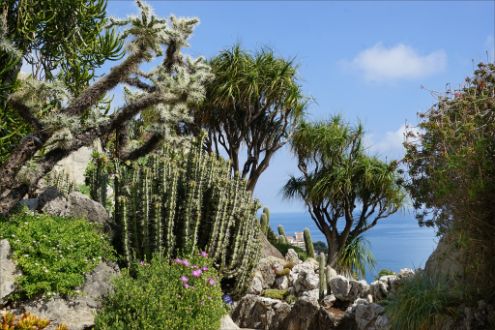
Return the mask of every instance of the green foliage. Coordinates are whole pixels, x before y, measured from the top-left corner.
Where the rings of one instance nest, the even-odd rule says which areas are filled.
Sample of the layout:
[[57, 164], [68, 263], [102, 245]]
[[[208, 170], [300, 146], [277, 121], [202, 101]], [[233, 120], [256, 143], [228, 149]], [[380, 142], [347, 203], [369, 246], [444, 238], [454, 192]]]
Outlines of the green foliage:
[[274, 289], [268, 289], [264, 290], [262, 295], [265, 297], [271, 298], [273, 299], [284, 300], [288, 295], [288, 290]]
[[299, 258], [303, 261], [305, 261], [308, 257], [305, 250], [297, 246], [292, 245], [288, 243], [280, 242], [282, 241], [278, 240], [274, 243], [272, 243], [274, 247], [275, 247], [285, 256], [287, 253], [289, 249], [293, 249], [297, 254]]
[[[155, 256], [150, 264], [142, 263], [133, 267], [135, 274], [131, 274], [128, 269], [124, 270], [122, 276], [116, 279], [113, 293], [105, 299], [102, 310], [97, 314], [95, 321], [95, 329], [100, 330], [110, 329], [115, 330], [149, 330], [160, 329], [181, 330], [185, 329], [198, 330], [217, 330], [220, 325], [220, 318], [227, 312], [222, 299], [222, 292], [220, 288], [218, 273], [212, 268], [212, 261], [206, 258], [194, 256], [188, 260], [177, 260], [171, 263], [164, 259]], [[207, 271], [202, 271], [198, 278], [191, 273], [196, 270], [193, 265], [200, 267], [208, 267]]]
[[14, 252], [14, 257], [22, 272], [18, 282], [20, 289], [17, 296], [31, 298], [39, 295], [66, 294], [73, 294], [73, 289], [84, 282], [84, 274], [90, 272], [102, 259], [113, 260], [113, 251], [106, 237], [94, 229], [94, 225], [84, 220], [80, 220], [28, 213], [24, 211], [14, 215], [7, 221], [0, 222], [0, 238], [8, 238]]
[[381, 269], [378, 273], [375, 279], [376, 280], [378, 280], [380, 277], [390, 275], [395, 275], [395, 272], [392, 271], [388, 269]]
[[384, 303], [385, 304], [386, 314], [389, 318], [391, 323], [391, 329], [396, 330], [418, 330], [441, 329], [446, 316], [452, 315], [452, 308], [461, 303], [460, 296], [444, 281], [440, 279], [430, 277], [423, 273], [421, 273], [409, 278], [405, 279], [401, 284], [398, 289], [391, 294]]
[[398, 211], [402, 206], [405, 195], [402, 188], [402, 179], [396, 170], [397, 162], [385, 162], [375, 157], [367, 155], [362, 144], [364, 131], [361, 125], [354, 127], [346, 123], [337, 115], [329, 120], [315, 123], [301, 122], [293, 136], [291, 143], [292, 149], [298, 160], [298, 167], [301, 172], [301, 177], [291, 177], [284, 188], [285, 198], [298, 198], [304, 201], [314, 222], [327, 238], [329, 264], [333, 266], [350, 241], [376, 225], [378, 221]]
[[[247, 180], [247, 189], [253, 191], [259, 177], [268, 166], [271, 158], [276, 151], [286, 144], [294, 126], [302, 116], [306, 101], [297, 80], [297, 68], [292, 61], [276, 57], [272, 51], [262, 50], [254, 54], [241, 49], [239, 45], [235, 45], [232, 49], [224, 50], [209, 62], [215, 77], [207, 86], [207, 96], [203, 105], [195, 115], [195, 125], [208, 131], [208, 138], [206, 142], [208, 150], [218, 155], [224, 152], [230, 157], [232, 173], [237, 173]], [[243, 165], [239, 159], [246, 159]]]
[[311, 234], [308, 228], [305, 228], [304, 231], [304, 239], [307, 256], [311, 258], [315, 258], [315, 252], [311, 236]]
[[110, 163], [105, 155], [97, 152], [93, 152], [92, 157], [92, 161], [90, 161], [86, 169], [85, 174], [85, 182], [89, 189], [89, 196], [94, 200], [105, 206], [108, 206], [107, 193], [109, 182], [109, 170]]
[[285, 231], [283, 226], [282, 225], [278, 225], [277, 229], [279, 234], [279, 241], [283, 244], [288, 244]]
[[320, 299], [324, 298], [327, 292], [327, 287], [326, 270], [325, 272], [326, 266], [326, 260], [325, 256], [323, 252], [321, 252], [318, 259], [319, 263], [319, 295]]
[[225, 278], [236, 278], [232, 294], [237, 294], [243, 291], [248, 282], [252, 268], [256, 265], [260, 255], [259, 241], [261, 233], [255, 216], [259, 205], [246, 190], [244, 181], [237, 177], [231, 178], [228, 165], [224, 160], [208, 154], [202, 150], [202, 144], [199, 140], [187, 150], [174, 148], [164, 148], [161, 153], [147, 157], [126, 165], [115, 162], [116, 169], [114, 183], [116, 232], [116, 247], [126, 263], [130, 264], [136, 260], [149, 260], [155, 251], [169, 257], [174, 257], [178, 255], [190, 255], [197, 249], [206, 250], [215, 262]]
[[321, 252], [326, 253], [328, 252], [328, 248], [324, 241], [318, 241], [313, 243], [314, 249], [316, 254], [320, 254]]
[[495, 119], [493, 115], [495, 107], [495, 64], [491, 63], [485, 64], [481, 63], [475, 71], [473, 77], [467, 79], [462, 87], [439, 97], [438, 102], [428, 111], [420, 115], [421, 120], [418, 131], [409, 129], [405, 160], [411, 179], [406, 187], [413, 198], [419, 223], [423, 225], [436, 225], [440, 235], [447, 233], [462, 243], [462, 252], [465, 256], [464, 264], [465, 276], [463, 280], [463, 287], [467, 295], [473, 295], [486, 300], [495, 301], [495, 261], [493, 254], [495, 243], [493, 236], [495, 229], [495, 171], [494, 163], [495, 151]]
[[369, 242], [361, 236], [358, 237], [350, 241], [343, 250], [337, 261], [337, 267], [339, 271], [348, 275], [359, 278], [365, 278], [367, 267], [374, 268], [376, 261], [374, 256], [369, 246]]

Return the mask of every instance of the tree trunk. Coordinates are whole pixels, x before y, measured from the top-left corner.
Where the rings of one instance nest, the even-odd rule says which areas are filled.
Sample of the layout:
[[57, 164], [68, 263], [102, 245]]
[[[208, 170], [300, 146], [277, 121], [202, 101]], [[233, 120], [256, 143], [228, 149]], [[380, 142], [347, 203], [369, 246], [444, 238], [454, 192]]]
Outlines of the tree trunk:
[[339, 252], [339, 248], [337, 239], [330, 234], [331, 235], [326, 235], [327, 244], [328, 246], [328, 250], [327, 265], [329, 265], [333, 268], [335, 268], [337, 263]]

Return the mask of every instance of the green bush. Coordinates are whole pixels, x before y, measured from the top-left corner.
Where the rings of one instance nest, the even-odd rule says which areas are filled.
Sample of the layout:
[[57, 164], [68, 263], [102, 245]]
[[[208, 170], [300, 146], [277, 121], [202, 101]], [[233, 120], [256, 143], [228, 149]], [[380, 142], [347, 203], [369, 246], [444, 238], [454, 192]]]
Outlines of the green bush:
[[[153, 330], [157, 329], [178, 330], [217, 330], [220, 325], [220, 319], [226, 312], [222, 298], [222, 294], [218, 280], [218, 274], [213, 268], [209, 259], [204, 257], [194, 257], [189, 260], [177, 259], [171, 263], [160, 257], [155, 257], [150, 264], [142, 263], [133, 267], [133, 271], [124, 270], [122, 276], [116, 279], [114, 291], [104, 302], [103, 308], [96, 317], [95, 324], [95, 329], [126, 329]], [[197, 271], [195, 278], [193, 271]], [[199, 274], [200, 269], [204, 270]]]
[[400, 287], [385, 300], [385, 308], [392, 325], [391, 329], [406, 330], [410, 329], [415, 330], [439, 329], [444, 321], [445, 317], [452, 313], [450, 308], [459, 304], [461, 301], [458, 294], [449, 287], [446, 282], [440, 279], [430, 277], [426, 274], [420, 273], [413, 277], [405, 280], [401, 283]]
[[285, 243], [279, 240], [277, 242], [273, 243], [272, 244], [285, 256], [286, 254], [289, 249], [294, 249], [298, 256], [302, 261], [304, 261], [308, 258], [307, 253], [303, 249], [288, 243]]
[[88, 221], [37, 214], [23, 211], [12, 216], [6, 221], [0, 222], [0, 239], [8, 239], [12, 247], [15, 259], [22, 273], [18, 281], [19, 291], [14, 297], [27, 298], [44, 294], [51, 295], [55, 293], [64, 295], [73, 293], [73, 289], [82, 284], [85, 278], [84, 274], [92, 271], [102, 259], [113, 260], [113, 251], [110, 244], [104, 235], [96, 230]]
[[385, 269], [381, 269], [378, 273], [375, 279], [376, 280], [378, 280], [380, 277], [390, 275], [395, 275], [395, 272], [392, 271], [388, 269], [383, 268]]

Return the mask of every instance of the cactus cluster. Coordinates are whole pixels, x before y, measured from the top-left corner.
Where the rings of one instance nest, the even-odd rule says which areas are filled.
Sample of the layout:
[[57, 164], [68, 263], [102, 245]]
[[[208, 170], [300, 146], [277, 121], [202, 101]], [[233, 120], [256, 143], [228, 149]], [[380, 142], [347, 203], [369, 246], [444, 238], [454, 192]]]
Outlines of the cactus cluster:
[[172, 258], [181, 255], [191, 255], [199, 250], [206, 250], [225, 279], [234, 279], [233, 293], [242, 291], [248, 281], [252, 269], [256, 264], [260, 255], [259, 241], [261, 232], [257, 223], [256, 212], [259, 206], [246, 189], [245, 182], [238, 177], [232, 178], [228, 163], [203, 151], [200, 140], [184, 153], [172, 148], [165, 148], [158, 154], [149, 155], [129, 164], [122, 164], [115, 160], [114, 190], [115, 204], [114, 216], [117, 228], [115, 245], [127, 263], [137, 260], [150, 260], [154, 252]]
[[54, 169], [45, 176], [45, 181], [48, 186], [54, 187], [63, 194], [67, 195], [71, 193], [75, 189], [74, 184], [70, 177], [68, 173], [67, 173], [62, 169]]
[[324, 253], [320, 251], [319, 260], [319, 295], [320, 299], [324, 298], [327, 292], [327, 288], [326, 267], [326, 261], [325, 263], [326, 258]]
[[303, 234], [307, 256], [311, 258], [315, 258], [315, 254], [314, 247], [311, 236], [311, 234], [308, 228], [305, 228], [304, 230], [304, 234]]

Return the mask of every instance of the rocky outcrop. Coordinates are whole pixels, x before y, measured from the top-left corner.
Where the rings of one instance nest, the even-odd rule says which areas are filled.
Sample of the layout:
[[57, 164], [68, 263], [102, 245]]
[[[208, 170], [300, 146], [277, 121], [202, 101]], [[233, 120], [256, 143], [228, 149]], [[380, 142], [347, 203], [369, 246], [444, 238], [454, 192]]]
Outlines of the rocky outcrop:
[[[355, 320], [357, 329], [362, 330], [384, 330], [388, 328], [388, 321], [384, 315], [384, 309], [382, 306], [375, 303], [360, 303], [355, 306], [354, 311]], [[380, 317], [380, 320], [377, 319]]]
[[455, 242], [454, 236], [445, 235], [440, 240], [436, 248], [425, 263], [425, 272], [431, 276], [440, 276], [446, 280], [451, 281], [460, 281], [464, 276], [465, 269], [464, 265], [466, 256], [462, 250]]
[[302, 330], [311, 329], [310, 326], [313, 320], [318, 313], [320, 308], [317, 298], [311, 297], [303, 297], [297, 300], [282, 324], [280, 329], [293, 330]]
[[260, 235], [262, 236], [261, 241], [263, 252], [262, 256], [265, 257], [275, 257], [281, 259], [285, 258], [284, 257], [280, 251], [269, 242], [265, 235]]
[[232, 318], [238, 326], [245, 328], [250, 328], [264, 330], [278, 330], [291, 310], [290, 305], [279, 300], [248, 294], [241, 299], [237, 304], [232, 314]]
[[19, 307], [18, 310], [22, 312], [28, 312], [42, 318], [50, 320], [52, 328], [59, 324], [64, 324], [72, 330], [81, 330], [94, 327], [94, 320], [97, 310], [101, 305], [102, 298], [109, 294], [112, 288], [112, 280], [119, 273], [117, 265], [102, 262], [87, 276], [85, 282], [80, 290], [80, 294], [73, 297], [65, 298], [59, 297], [45, 298], [30, 302]]
[[17, 271], [16, 266], [11, 258], [12, 253], [10, 244], [9, 244], [8, 240], [4, 239], [0, 241], [0, 307], [5, 303], [5, 298], [12, 293], [15, 289], [15, 282], [17, 277], [20, 276], [20, 272]]
[[236, 330], [240, 329], [239, 326], [236, 325], [232, 319], [229, 314], [227, 314], [223, 316], [220, 321], [220, 326], [219, 330]]

